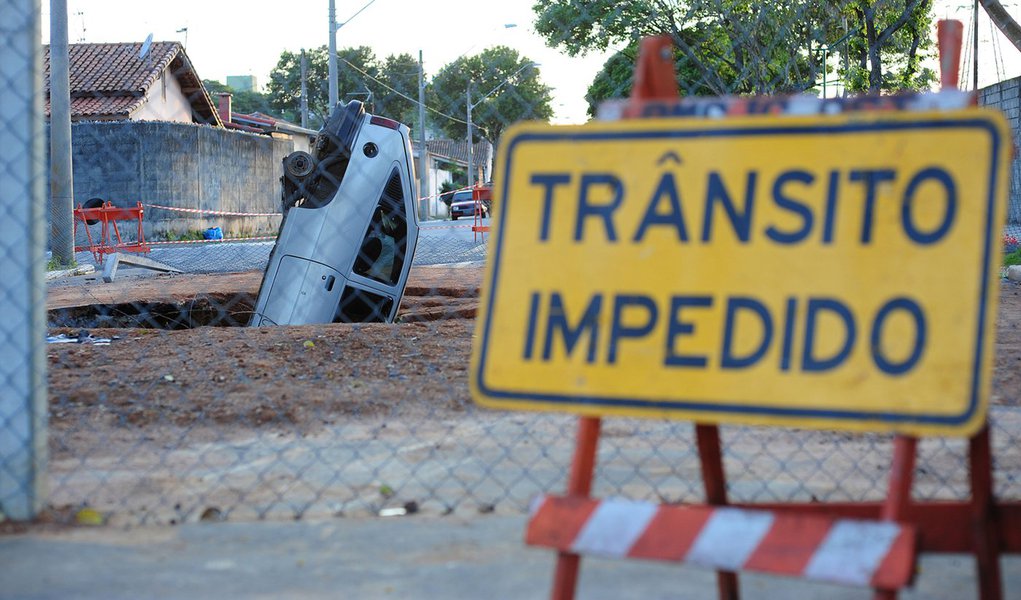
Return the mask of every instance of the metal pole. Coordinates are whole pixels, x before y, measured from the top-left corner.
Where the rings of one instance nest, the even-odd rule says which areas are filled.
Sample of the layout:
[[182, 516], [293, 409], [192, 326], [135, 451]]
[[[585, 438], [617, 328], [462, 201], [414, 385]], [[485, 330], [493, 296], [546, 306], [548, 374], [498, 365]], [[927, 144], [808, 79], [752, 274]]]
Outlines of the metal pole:
[[422, 221], [428, 218], [428, 167], [426, 139], [425, 110], [424, 97], [425, 85], [423, 61], [423, 54], [420, 49], [419, 57], [418, 131], [419, 136], [419, 216]]
[[301, 125], [304, 129], [308, 127], [308, 109], [307, 86], [307, 63], [305, 49], [301, 49], [301, 60], [300, 64], [301, 68], [301, 101], [300, 105], [301, 115]]
[[979, 59], [978, 61], [979, 43], [978, 23], [979, 15], [979, 4], [978, 0], [974, 0], [973, 7], [973, 90], [978, 91], [978, 81], [979, 83], [978, 73]]
[[823, 63], [822, 67], [823, 73], [823, 99], [827, 99], [827, 72], [828, 46], [822, 46], [823, 54]]
[[51, 227], [50, 247], [54, 261], [63, 265], [74, 264], [73, 215], [73, 187], [71, 145], [71, 134], [67, 0], [50, 0], [51, 17], [50, 22], [50, 98], [51, 106], [50, 129], [50, 189], [51, 193], [50, 214]]
[[0, 0], [4, 34], [3, 50], [0, 54], [0, 89], [4, 92], [0, 106], [0, 147], [6, 150], [0, 157], [0, 237], [5, 242], [4, 275], [0, 280], [0, 293], [7, 316], [0, 341], [0, 464], [0, 503], [4, 517], [14, 520], [30, 520], [44, 506], [47, 454], [47, 393], [46, 389], [44, 252], [46, 241], [45, 135], [42, 103], [43, 75], [40, 40], [41, 6], [38, 0]]
[[329, 41], [328, 50], [329, 54], [328, 61], [329, 93], [329, 106], [327, 110], [327, 116], [332, 112], [338, 101], [337, 59], [336, 52], [336, 33], [337, 29], [335, 4], [335, 0], [329, 0]]
[[[842, 52], [844, 63], [844, 70], [842, 86], [843, 88], [842, 95], [845, 99], [848, 95], [847, 88], [847, 84], [849, 77], [849, 54], [846, 42]], [[849, 36], [849, 34], [846, 15], [843, 19], [843, 24], [845, 35], [844, 34], [845, 41]]]
[[468, 187], [474, 187], [473, 163], [473, 152], [472, 129], [472, 106], [470, 88], [470, 81], [467, 88], [467, 138], [468, 149], [467, 174]]

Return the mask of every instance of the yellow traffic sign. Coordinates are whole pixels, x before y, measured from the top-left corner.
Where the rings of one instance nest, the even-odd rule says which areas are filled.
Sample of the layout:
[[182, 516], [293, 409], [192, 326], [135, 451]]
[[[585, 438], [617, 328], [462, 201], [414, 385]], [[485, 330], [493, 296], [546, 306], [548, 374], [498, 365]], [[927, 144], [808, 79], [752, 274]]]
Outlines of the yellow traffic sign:
[[816, 117], [755, 117], [720, 120], [639, 120], [566, 127], [522, 123], [506, 133], [499, 151], [495, 195], [496, 214], [471, 366], [471, 391], [479, 403], [488, 407], [673, 418], [708, 423], [737, 423], [967, 436], [983, 422], [988, 400], [1011, 139], [1003, 116], [992, 110], [969, 109], [942, 113], [885, 113]]

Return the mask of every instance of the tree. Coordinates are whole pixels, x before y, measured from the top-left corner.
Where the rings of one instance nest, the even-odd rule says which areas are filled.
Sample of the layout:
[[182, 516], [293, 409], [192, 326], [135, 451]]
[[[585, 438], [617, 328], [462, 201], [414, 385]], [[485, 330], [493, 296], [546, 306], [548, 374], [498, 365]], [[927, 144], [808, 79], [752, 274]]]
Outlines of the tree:
[[266, 114], [274, 114], [275, 112], [272, 108], [269, 95], [251, 91], [238, 91], [227, 85], [215, 80], [203, 80], [203, 85], [216, 103], [216, 93], [227, 92], [232, 94], [232, 112], [247, 114], [258, 112]]
[[496, 143], [506, 126], [524, 119], [547, 121], [552, 117], [551, 89], [542, 83], [538, 75], [538, 69], [530, 59], [503, 45], [486, 49], [476, 56], [461, 57], [441, 68], [431, 82], [429, 93], [443, 113], [456, 117], [460, 120], [438, 119], [437, 125], [452, 138], [463, 140], [466, 136], [466, 123], [462, 122], [466, 115], [468, 89], [470, 85], [473, 108], [472, 117], [474, 141], [484, 138]]
[[[340, 103], [355, 99], [367, 102], [373, 100], [368, 84], [370, 78], [379, 75], [375, 55], [371, 49], [365, 46], [356, 48], [346, 48], [337, 50], [338, 96]], [[272, 107], [280, 112], [285, 119], [300, 123], [301, 87], [301, 54], [284, 50], [281, 55], [276, 67], [271, 71], [269, 83], [267, 87]], [[309, 127], [320, 127], [330, 113], [329, 100], [329, 90], [328, 47], [323, 46], [306, 51]]]
[[[560, 47], [572, 56], [625, 43], [632, 53], [639, 38], [667, 32], [675, 43], [681, 92], [688, 94], [776, 94], [801, 92], [814, 88], [823, 65], [821, 48], [845, 35], [843, 24], [852, 32], [843, 44], [829, 50], [828, 54], [846, 52], [848, 59], [859, 58], [853, 40], [862, 40], [868, 60], [864, 67], [870, 82], [878, 81], [879, 89], [915, 89], [926, 86], [929, 74], [917, 67], [929, 44], [926, 33], [931, 22], [931, 0], [839, 0], [830, 4], [803, 0], [743, 0], [687, 1], [649, 0], [619, 5], [615, 0], [535, 0], [536, 28], [551, 47]], [[601, 74], [604, 78], [589, 95], [625, 85], [621, 64], [608, 64]], [[869, 20], [877, 33], [868, 38]], [[902, 61], [893, 60], [898, 53], [904, 56]], [[884, 57], [888, 68], [884, 74]]]
[[849, 62], [848, 72], [840, 71], [850, 91], [877, 93], [881, 91], [915, 90], [929, 87], [937, 78], [931, 69], [921, 67], [921, 63], [931, 52], [933, 44], [929, 33], [932, 21], [932, 0], [902, 0], [894, 2], [875, 0], [853, 0], [845, 4], [843, 12], [848, 19], [849, 35], [846, 46]]
[[378, 82], [370, 82], [369, 87], [374, 91], [374, 110], [379, 114], [399, 121], [409, 126], [413, 131], [417, 131], [418, 119], [419, 62], [408, 53], [388, 56], [379, 68]]
[[[585, 98], [589, 106], [587, 111], [590, 116], [595, 116], [599, 104], [608, 99], [629, 97], [633, 82], [633, 75], [638, 52], [637, 45], [633, 45], [609, 57], [588, 88]], [[678, 78], [684, 95], [714, 95], [714, 90], [701, 81], [698, 70], [681, 54], [679, 50], [675, 50], [675, 63], [679, 72]], [[727, 81], [728, 85], [732, 85], [733, 81]]]

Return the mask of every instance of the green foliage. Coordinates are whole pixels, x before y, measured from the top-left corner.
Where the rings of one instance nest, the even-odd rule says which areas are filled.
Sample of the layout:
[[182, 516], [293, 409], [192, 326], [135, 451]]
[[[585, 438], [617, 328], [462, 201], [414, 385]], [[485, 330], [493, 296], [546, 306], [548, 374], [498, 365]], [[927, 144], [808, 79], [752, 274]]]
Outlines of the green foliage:
[[[597, 106], [607, 99], [630, 97], [633, 80], [634, 69], [638, 52], [636, 44], [611, 56], [589, 86], [585, 98], [588, 104], [588, 114], [594, 117]], [[675, 63], [679, 74], [678, 79], [682, 95], [713, 95], [713, 90], [701, 80], [698, 70], [678, 49], [675, 53]]]
[[389, 56], [381, 63], [379, 78], [381, 83], [369, 82], [369, 86], [374, 92], [373, 110], [378, 114], [397, 120], [409, 126], [413, 132], [417, 132], [419, 117], [418, 105], [419, 63], [412, 55], [404, 53]]
[[851, 90], [880, 91], [927, 88], [935, 74], [920, 66], [933, 45], [928, 33], [932, 21], [931, 0], [840, 0], [824, 3], [801, 0], [717, 0], [711, 3], [700, 0], [638, 0], [626, 3], [609, 0], [535, 0], [536, 29], [551, 47], [559, 47], [572, 56], [622, 45], [626, 48], [610, 59], [588, 89], [590, 108], [605, 98], [627, 96], [639, 38], [666, 32], [673, 38], [680, 90], [683, 95], [782, 94], [808, 91], [818, 84], [823, 65], [822, 45], [833, 45], [829, 50], [830, 64], [841, 64], [837, 74], [846, 79]]
[[[397, 120], [414, 128], [418, 120], [417, 106], [419, 65], [417, 60], [408, 53], [389, 56], [380, 62], [370, 48], [362, 46], [355, 48], [342, 48], [337, 51], [338, 99], [341, 103], [356, 100], [365, 102], [367, 111]], [[268, 88], [272, 106], [289, 120], [300, 122], [301, 86], [300, 53], [284, 51], [270, 77]], [[309, 127], [318, 128], [329, 114], [329, 102], [328, 48], [324, 46], [306, 51]]]
[[[276, 66], [271, 72], [267, 87], [272, 107], [281, 113], [284, 118], [293, 122], [300, 122], [301, 98], [301, 54], [284, 50]], [[366, 83], [371, 80], [361, 73], [359, 69], [373, 77], [377, 76], [379, 71], [373, 51], [365, 46], [356, 48], [346, 48], [337, 50], [338, 98], [342, 103], [354, 99], [370, 101], [370, 91]], [[326, 45], [306, 51], [308, 107], [309, 111], [309, 127], [319, 128], [330, 114], [329, 99], [329, 86], [328, 49]]]
[[1005, 254], [1003, 260], [1003, 266], [1006, 267], [1016, 265], [1021, 265], [1021, 248], [1018, 248], [1009, 253]]
[[68, 263], [64, 263], [54, 256], [48, 260], [46, 268], [47, 271], [53, 271], [69, 269], [77, 267], [78, 265], [77, 261], [73, 259]]
[[161, 238], [166, 241], [191, 241], [204, 239], [203, 230], [195, 229], [192, 229], [181, 232], [175, 230], [163, 232], [156, 235], [157, 238]]
[[[540, 81], [538, 67], [533, 65], [531, 60], [504, 46], [495, 46], [476, 55], [461, 57], [441, 69], [433, 79], [429, 88], [429, 95], [442, 112], [465, 120], [468, 88], [470, 83], [473, 108], [472, 115], [474, 142], [485, 138], [495, 143], [506, 127], [519, 120], [534, 120], [547, 121], [553, 116], [551, 89]], [[437, 119], [436, 125], [453, 139], [466, 139], [466, 123], [448, 119]]]
[[269, 95], [250, 91], [237, 91], [227, 85], [215, 80], [203, 80], [203, 84], [215, 103], [217, 101], [216, 94], [222, 92], [228, 92], [232, 94], [232, 112], [248, 114], [257, 112], [276, 116], [276, 111], [272, 108]]
[[928, 89], [936, 80], [936, 73], [931, 69], [921, 67], [922, 62], [933, 54], [933, 41], [930, 33], [933, 17], [931, 0], [843, 0], [841, 16], [846, 17], [848, 39], [841, 52], [846, 52], [848, 59], [846, 73], [842, 61], [838, 72], [846, 82], [850, 92], [865, 92], [915, 90]]

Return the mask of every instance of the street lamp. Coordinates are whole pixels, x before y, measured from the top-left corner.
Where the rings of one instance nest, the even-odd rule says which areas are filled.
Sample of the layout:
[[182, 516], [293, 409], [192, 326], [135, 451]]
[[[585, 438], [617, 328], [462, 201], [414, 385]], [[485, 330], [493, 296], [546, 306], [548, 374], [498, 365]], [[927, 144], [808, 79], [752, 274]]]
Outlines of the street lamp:
[[513, 78], [526, 68], [540, 66], [540, 63], [530, 62], [523, 65], [486, 94], [481, 97], [474, 103], [472, 103], [471, 86], [471, 81], [468, 82], [466, 100], [466, 113], [468, 156], [468, 181], [469, 187], [474, 187], [473, 156], [472, 117], [472, 110], [484, 101], [488, 97], [495, 93]]

